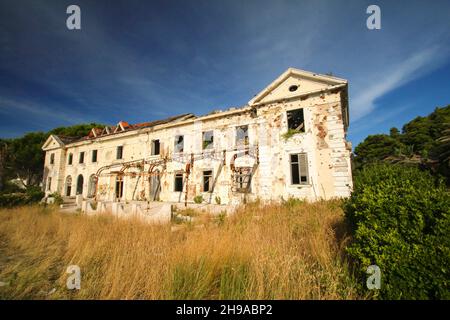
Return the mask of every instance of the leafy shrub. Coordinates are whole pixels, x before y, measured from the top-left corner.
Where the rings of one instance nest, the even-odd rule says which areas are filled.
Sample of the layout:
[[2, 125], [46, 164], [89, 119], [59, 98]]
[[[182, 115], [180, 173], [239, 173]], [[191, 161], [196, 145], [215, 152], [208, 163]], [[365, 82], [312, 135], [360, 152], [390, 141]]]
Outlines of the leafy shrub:
[[203, 202], [203, 198], [202, 195], [198, 195], [193, 198], [195, 199], [193, 199], [196, 204], [199, 204]]
[[302, 132], [296, 129], [293, 129], [289, 128], [287, 132], [286, 132], [281, 135], [284, 140], [286, 141], [290, 139], [290, 138], [296, 134], [300, 133]]
[[62, 197], [58, 192], [55, 192], [51, 194], [50, 193], [49, 197], [53, 197], [54, 199], [54, 204], [59, 205], [60, 205], [64, 203], [64, 201]]
[[368, 266], [374, 264], [381, 268], [381, 288], [378, 296], [387, 299], [450, 299], [449, 273], [450, 261], [450, 196], [441, 181], [437, 181], [428, 173], [412, 167], [379, 164], [368, 166], [360, 171], [355, 178], [354, 192], [345, 205], [345, 213], [353, 234], [353, 241], [347, 249], [350, 256], [356, 260], [360, 276], [366, 278], [365, 272]]
[[33, 204], [38, 202], [44, 197], [44, 193], [38, 188], [30, 188], [25, 191], [27, 192], [18, 193], [0, 194], [0, 207], [4, 207], [9, 208], [20, 206]]

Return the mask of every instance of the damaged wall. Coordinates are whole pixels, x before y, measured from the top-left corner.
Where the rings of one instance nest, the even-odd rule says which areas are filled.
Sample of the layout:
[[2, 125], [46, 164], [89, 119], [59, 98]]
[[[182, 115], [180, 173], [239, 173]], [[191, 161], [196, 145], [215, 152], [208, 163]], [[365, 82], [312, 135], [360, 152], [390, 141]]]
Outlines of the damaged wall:
[[[74, 196], [77, 190], [78, 176], [83, 175], [82, 193], [85, 198], [92, 196], [90, 178], [98, 174], [97, 193], [98, 200], [117, 201], [117, 177], [122, 176], [123, 186], [121, 201], [152, 201], [155, 194], [155, 179], [159, 181], [160, 191], [157, 198], [162, 201], [181, 202], [187, 201], [192, 202], [195, 196], [202, 195], [204, 202], [228, 204], [237, 204], [251, 199], [276, 200], [298, 197], [312, 200], [349, 196], [352, 188], [350, 161], [350, 151], [347, 146], [343, 112], [344, 106], [341, 93], [346, 87], [336, 90], [325, 90], [323, 82], [304, 79], [299, 76], [288, 76], [252, 105], [237, 109], [175, 123], [169, 123], [156, 126], [69, 144], [59, 148], [47, 149], [45, 169], [55, 182], [46, 194], [56, 191], [67, 196], [67, 176], [71, 177], [70, 196]], [[288, 119], [288, 112], [302, 108], [303, 124]], [[246, 192], [238, 192], [242, 187], [246, 170], [252, 170], [250, 189]], [[212, 171], [209, 193], [204, 191], [203, 171]], [[241, 126], [248, 126], [248, 140], [239, 141], [237, 132]], [[175, 176], [178, 172], [183, 174], [183, 187], [181, 192], [175, 190]], [[175, 136], [183, 136], [183, 152], [175, 152]], [[151, 155], [152, 140], [159, 140], [160, 155]], [[203, 142], [204, 132], [213, 132], [213, 145]], [[298, 167], [303, 184], [292, 184], [299, 177], [293, 176], [292, 169]], [[135, 164], [123, 170], [123, 163], [144, 160], [142, 164]], [[291, 162], [299, 157], [291, 155], [306, 155], [303, 159], [307, 164]], [[123, 146], [123, 159], [117, 159], [117, 146]], [[79, 152], [85, 152], [85, 163], [79, 164]], [[91, 155], [93, 150], [97, 150], [97, 162], [92, 162]], [[291, 132], [287, 129], [290, 123], [294, 123], [298, 130]], [[49, 161], [51, 153], [55, 153], [55, 163], [51, 165]], [[297, 96], [290, 90], [293, 85], [298, 86]], [[68, 164], [68, 154], [73, 154], [72, 165]], [[307, 180], [301, 173], [307, 171]], [[233, 177], [239, 177], [237, 184]], [[158, 172], [159, 176], [149, 174]]]

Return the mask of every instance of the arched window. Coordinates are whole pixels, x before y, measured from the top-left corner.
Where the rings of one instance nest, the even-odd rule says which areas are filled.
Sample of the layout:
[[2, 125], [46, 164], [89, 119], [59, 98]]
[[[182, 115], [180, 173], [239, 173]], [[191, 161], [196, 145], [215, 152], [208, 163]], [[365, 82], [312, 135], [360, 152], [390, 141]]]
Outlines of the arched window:
[[65, 186], [65, 195], [69, 197], [70, 196], [71, 196], [72, 180], [71, 176], [70, 175], [66, 177]]
[[97, 178], [95, 174], [92, 174], [89, 178], [88, 193], [88, 197], [91, 198], [95, 196], [96, 192], [96, 188]]
[[77, 179], [77, 185], [76, 192], [77, 196], [78, 194], [82, 194], [83, 192], [83, 186], [84, 180], [83, 175], [80, 174]]

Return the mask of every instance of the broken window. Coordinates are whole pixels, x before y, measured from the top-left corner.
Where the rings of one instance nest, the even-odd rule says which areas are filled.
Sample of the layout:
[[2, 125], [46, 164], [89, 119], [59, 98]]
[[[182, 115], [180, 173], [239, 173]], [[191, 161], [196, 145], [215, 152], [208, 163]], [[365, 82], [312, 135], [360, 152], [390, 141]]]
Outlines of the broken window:
[[97, 150], [92, 150], [92, 162], [95, 163], [97, 162]]
[[208, 171], [203, 171], [203, 192], [208, 192], [212, 191], [212, 182], [213, 184], [212, 175], [212, 170], [206, 170]]
[[242, 126], [236, 127], [236, 145], [238, 146], [247, 145], [249, 144], [248, 127], [249, 126], [246, 125]]
[[184, 136], [182, 135], [178, 135], [175, 137], [175, 141], [174, 152], [178, 152], [180, 153], [184, 151]]
[[309, 183], [308, 174], [308, 169], [307, 154], [305, 153], [301, 153], [297, 154], [292, 154], [290, 155], [291, 177], [291, 184], [296, 185], [308, 184]]
[[54, 160], [55, 156], [53, 152], [50, 156], [50, 164], [54, 164]]
[[82, 164], [84, 163], [84, 158], [85, 152], [80, 152], [79, 157], [79, 163]]
[[68, 156], [68, 165], [72, 165], [73, 159], [73, 155], [71, 152]]
[[203, 150], [207, 149], [211, 149], [214, 147], [213, 138], [214, 138], [213, 131], [205, 131], [207, 132], [203, 132], [202, 144], [202, 148]]
[[122, 159], [123, 157], [123, 146], [118, 146], [117, 148], [116, 155], [116, 159]]
[[177, 192], [182, 192], [183, 190], [183, 173], [180, 172], [175, 174], [174, 185], [174, 191]]
[[48, 177], [47, 188], [48, 191], [52, 190], [51, 189], [51, 184], [52, 178], [50, 177]]
[[304, 113], [303, 108], [299, 109], [287, 111], [287, 115], [288, 127], [289, 130], [293, 130], [299, 132], [305, 132], [304, 117]]
[[160, 153], [160, 140], [158, 139], [154, 140], [152, 140], [151, 153], [151, 155], [159, 155]]
[[234, 188], [236, 192], [242, 192], [246, 193], [251, 191], [251, 185], [252, 169], [250, 168], [237, 168], [234, 174], [233, 178]]

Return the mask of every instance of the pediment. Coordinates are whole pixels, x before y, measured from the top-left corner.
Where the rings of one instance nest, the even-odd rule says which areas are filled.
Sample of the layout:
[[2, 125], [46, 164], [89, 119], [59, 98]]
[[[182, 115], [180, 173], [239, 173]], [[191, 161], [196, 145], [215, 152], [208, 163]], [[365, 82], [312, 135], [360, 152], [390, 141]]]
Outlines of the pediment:
[[266, 103], [280, 99], [289, 98], [303, 94], [310, 93], [326, 89], [341, 84], [347, 84], [346, 80], [327, 75], [319, 74], [292, 68], [290, 68], [254, 97], [248, 104], [251, 105], [259, 103]]
[[52, 135], [49, 136], [42, 147], [42, 150], [46, 151], [49, 150], [60, 148], [64, 146], [64, 143], [58, 137], [58, 136], [52, 134]]

